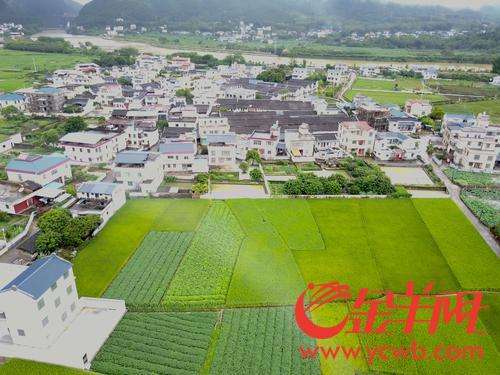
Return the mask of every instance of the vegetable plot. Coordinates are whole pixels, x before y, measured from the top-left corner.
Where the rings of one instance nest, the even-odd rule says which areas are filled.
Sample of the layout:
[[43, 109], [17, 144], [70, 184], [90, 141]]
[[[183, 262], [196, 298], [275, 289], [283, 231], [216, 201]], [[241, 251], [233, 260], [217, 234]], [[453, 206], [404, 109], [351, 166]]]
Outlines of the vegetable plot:
[[244, 235], [235, 217], [224, 202], [215, 202], [207, 213], [194, 237], [192, 242], [175, 275], [165, 299], [165, 305], [176, 307], [207, 307], [220, 306], [225, 303], [226, 296], [234, 267]]
[[302, 335], [295, 324], [292, 307], [279, 307], [275, 308], [260, 308], [225, 310], [223, 320], [222, 327], [210, 374], [320, 374], [319, 358], [305, 360], [301, 358], [298, 348], [301, 346], [314, 348], [316, 344], [314, 340]]
[[187, 232], [150, 232], [146, 237], [132, 258], [114, 280], [104, 295], [107, 298], [124, 299], [127, 305], [142, 306], [159, 305], [170, 281], [173, 276], [193, 237], [193, 233]]
[[129, 313], [125, 316], [92, 362], [92, 370], [100, 373], [121, 375], [134, 374], [194, 374], [199, 372], [203, 365], [209, 345], [212, 331], [217, 317], [217, 313]]

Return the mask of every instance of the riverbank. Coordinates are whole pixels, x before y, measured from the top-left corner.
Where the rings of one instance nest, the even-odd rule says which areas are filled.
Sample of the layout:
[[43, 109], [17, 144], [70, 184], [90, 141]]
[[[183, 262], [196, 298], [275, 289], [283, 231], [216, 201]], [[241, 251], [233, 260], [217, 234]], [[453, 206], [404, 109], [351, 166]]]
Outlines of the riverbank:
[[[231, 50], [223, 51], [200, 47], [194, 48], [165, 48], [142, 42], [131, 41], [123, 39], [111, 39], [98, 36], [68, 34], [63, 30], [47, 30], [32, 36], [34, 37], [43, 36], [63, 38], [75, 46], [84, 43], [89, 42], [101, 48], [109, 51], [126, 47], [133, 47], [144, 53], [148, 53], [166, 55], [181, 52], [188, 52], [209, 53], [220, 59], [232, 54], [241, 53], [247, 61], [254, 63], [275, 64], [289, 64], [294, 58], [274, 55], [261, 52], [252, 52], [236, 50]], [[420, 62], [418, 61], [398, 62], [354, 59], [314, 58], [296, 56], [295, 60], [305, 60], [308, 66], [323, 67], [328, 64], [332, 65], [342, 63], [350, 65], [375, 64], [380, 66], [393, 67], [404, 67], [413, 64], [418, 64], [424, 66], [436, 66], [446, 68], [452, 67], [456, 69], [478, 71], [491, 71], [491, 65], [487, 64], [458, 63], [436, 62]]]

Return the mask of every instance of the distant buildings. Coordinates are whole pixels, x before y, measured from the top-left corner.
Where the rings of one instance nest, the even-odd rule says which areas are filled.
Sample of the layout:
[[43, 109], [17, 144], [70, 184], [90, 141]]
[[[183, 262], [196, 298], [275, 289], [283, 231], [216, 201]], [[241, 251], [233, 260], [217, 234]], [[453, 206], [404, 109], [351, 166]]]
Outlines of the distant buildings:
[[0, 109], [4, 108], [8, 106], [13, 106], [19, 110], [21, 111], [25, 111], [26, 107], [26, 97], [23, 95], [15, 93], [8, 93], [6, 94], [0, 95]]
[[43, 87], [39, 89], [21, 90], [26, 95], [27, 99], [27, 108], [31, 113], [49, 115], [57, 113], [62, 111], [65, 102], [65, 98], [62, 90], [54, 87]]
[[405, 107], [404, 108], [405, 112], [411, 115], [419, 118], [421, 117], [430, 115], [432, 111], [432, 106], [429, 101], [425, 100], [411, 99], [405, 103]]

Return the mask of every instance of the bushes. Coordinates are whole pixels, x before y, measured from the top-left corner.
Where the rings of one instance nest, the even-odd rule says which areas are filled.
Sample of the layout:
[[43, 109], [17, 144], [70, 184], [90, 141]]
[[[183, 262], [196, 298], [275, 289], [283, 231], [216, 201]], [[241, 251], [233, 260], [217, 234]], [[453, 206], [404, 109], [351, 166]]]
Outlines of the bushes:
[[350, 158], [341, 162], [341, 166], [354, 178], [350, 180], [341, 175], [335, 174], [327, 178], [322, 177], [318, 177], [312, 174], [300, 174], [296, 180], [287, 181], [283, 186], [283, 193], [287, 195], [336, 195], [343, 194], [356, 195], [363, 194], [386, 195], [392, 194], [396, 191], [389, 179], [377, 166], [367, 163], [360, 159], [354, 159]]
[[208, 173], [201, 173], [195, 176], [195, 184], [193, 185], [192, 192], [195, 194], [204, 194], [208, 193], [209, 187], [209, 179], [210, 177]]
[[250, 176], [253, 181], [259, 182], [263, 180], [263, 175], [261, 171], [259, 169], [255, 168], [250, 171]]
[[391, 198], [399, 199], [410, 198], [411, 198], [411, 195], [404, 187], [400, 186], [396, 186], [395, 188], [395, 192], [391, 194]]
[[74, 218], [72, 218], [70, 213], [67, 209], [57, 208], [49, 211], [41, 216], [38, 222], [38, 226], [41, 232], [36, 241], [36, 247], [37, 251], [44, 254], [48, 254], [57, 250], [63, 247], [72, 248], [80, 246], [84, 240], [91, 236], [93, 232], [100, 225], [100, 218], [96, 215], [91, 215]]

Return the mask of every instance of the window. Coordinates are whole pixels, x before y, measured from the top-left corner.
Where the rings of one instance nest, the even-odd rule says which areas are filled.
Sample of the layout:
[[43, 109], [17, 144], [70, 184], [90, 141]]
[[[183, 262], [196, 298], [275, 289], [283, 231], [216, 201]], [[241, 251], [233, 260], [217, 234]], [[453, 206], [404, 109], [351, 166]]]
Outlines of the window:
[[73, 302], [70, 307], [72, 313], [76, 308], [76, 304], [77, 303]]
[[4, 312], [0, 312], [0, 319], [6, 319], [6, 314]]
[[45, 305], [44, 299], [42, 297], [38, 302], [37, 304], [38, 308], [38, 310], [41, 310]]
[[66, 290], [68, 295], [72, 293], [73, 289], [72, 290], [72, 285], [69, 285]]
[[67, 318], [67, 312], [64, 312], [61, 317], [61, 320], [64, 322]]
[[69, 275], [69, 271], [65, 271], [63, 275], [64, 279], [67, 279]]
[[18, 336], [25, 336], [25, 331], [23, 329], [19, 329], [17, 330]]
[[57, 289], [57, 281], [51, 286], [51, 290], [54, 291]]
[[45, 317], [42, 321], [42, 326], [45, 327], [48, 325], [49, 321], [48, 317]]
[[54, 303], [56, 308], [59, 307], [60, 303], [61, 305], [61, 300], [59, 296], [58, 298], [56, 298]]

